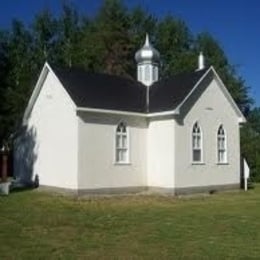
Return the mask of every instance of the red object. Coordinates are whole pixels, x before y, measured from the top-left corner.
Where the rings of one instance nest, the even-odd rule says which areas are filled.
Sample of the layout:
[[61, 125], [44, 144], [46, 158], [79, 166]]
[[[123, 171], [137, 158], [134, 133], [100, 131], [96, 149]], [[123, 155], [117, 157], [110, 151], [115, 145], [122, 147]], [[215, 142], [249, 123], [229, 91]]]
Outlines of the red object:
[[1, 180], [2, 178], [2, 182], [6, 182], [8, 177], [8, 157], [7, 153], [3, 153], [2, 156], [2, 176]]
[[9, 176], [10, 177], [11, 177], [12, 169], [12, 152], [11, 154], [9, 150], [1, 150], [0, 153], [0, 182], [6, 182]]

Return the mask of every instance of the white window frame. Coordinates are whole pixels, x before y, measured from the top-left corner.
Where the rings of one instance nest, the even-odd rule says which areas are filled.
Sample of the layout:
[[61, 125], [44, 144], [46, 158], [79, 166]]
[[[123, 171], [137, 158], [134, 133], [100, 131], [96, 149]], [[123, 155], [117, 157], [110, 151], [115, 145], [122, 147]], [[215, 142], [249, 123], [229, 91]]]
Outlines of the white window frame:
[[[203, 138], [202, 129], [197, 120], [193, 125], [192, 128], [191, 140], [192, 160], [192, 164], [204, 164], [203, 161]], [[194, 152], [196, 151], [200, 151], [200, 160], [194, 160]], [[199, 137], [199, 145], [197, 146], [196, 144], [198, 143], [197, 140]], [[198, 129], [194, 133], [195, 126]]]
[[227, 136], [226, 131], [222, 123], [218, 128], [217, 133], [217, 164], [226, 164], [228, 163], [227, 158]]
[[[122, 121], [120, 121], [117, 125], [115, 129], [115, 157], [114, 162], [115, 160], [115, 164], [129, 164], [129, 129], [126, 123]], [[123, 131], [123, 128], [125, 128], [125, 131]], [[125, 140], [125, 141], [122, 140], [126, 139]], [[120, 127], [120, 131], [119, 129]], [[121, 157], [120, 155], [121, 153]]]

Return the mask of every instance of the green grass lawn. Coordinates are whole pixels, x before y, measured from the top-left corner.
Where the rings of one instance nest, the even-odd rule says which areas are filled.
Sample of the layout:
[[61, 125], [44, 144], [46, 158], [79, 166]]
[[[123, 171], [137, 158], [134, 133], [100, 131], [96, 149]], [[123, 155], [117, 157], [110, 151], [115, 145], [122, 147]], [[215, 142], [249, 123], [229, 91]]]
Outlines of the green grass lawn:
[[213, 195], [179, 198], [175, 198], [163, 196], [132, 196], [79, 199], [37, 191], [27, 191], [12, 193], [8, 197], [0, 196], [0, 259], [61, 259], [144, 258], [154, 259], [167, 258], [190, 258], [194, 259], [213, 258], [219, 259], [228, 258], [260, 258], [260, 186], [256, 186], [254, 190], [237, 192], [219, 193]]

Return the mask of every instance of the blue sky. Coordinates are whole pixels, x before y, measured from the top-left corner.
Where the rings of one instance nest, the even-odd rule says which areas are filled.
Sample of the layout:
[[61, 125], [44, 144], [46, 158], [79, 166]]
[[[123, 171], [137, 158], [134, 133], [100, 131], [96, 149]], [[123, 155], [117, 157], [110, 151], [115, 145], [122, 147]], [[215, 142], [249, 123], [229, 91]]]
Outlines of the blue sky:
[[[250, 94], [254, 99], [257, 106], [260, 106], [260, 1], [256, 0], [212, 0], [210, 1], [202, 0], [126, 0], [125, 1], [129, 7], [140, 5], [153, 14], [159, 17], [167, 14], [171, 14], [184, 20], [187, 24], [193, 33], [208, 31], [217, 39], [225, 51], [231, 63], [238, 66], [239, 74], [245, 79], [246, 83], [250, 88]], [[13, 18], [19, 19], [27, 23], [31, 22], [35, 14], [44, 7], [48, 7], [57, 15], [60, 11], [62, 0], [1, 0], [0, 5], [0, 28], [4, 28], [9, 26]], [[103, 0], [71, 0], [80, 11], [81, 13], [94, 14]]]

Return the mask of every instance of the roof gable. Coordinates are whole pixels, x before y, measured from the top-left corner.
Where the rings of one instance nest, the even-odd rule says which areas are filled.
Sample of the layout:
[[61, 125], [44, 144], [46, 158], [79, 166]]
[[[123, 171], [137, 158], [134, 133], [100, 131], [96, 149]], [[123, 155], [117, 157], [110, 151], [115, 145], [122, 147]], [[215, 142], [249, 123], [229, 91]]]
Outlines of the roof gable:
[[62, 85], [76, 106], [78, 110], [86, 110], [88, 109], [102, 112], [117, 113], [117, 112], [137, 114], [144, 116], [149, 116], [167, 114], [178, 114], [180, 109], [205, 78], [212, 74], [219, 83], [221, 89], [235, 111], [241, 123], [246, 121], [246, 120], [213, 67], [207, 68], [189, 73], [184, 73], [168, 78], [160, 80], [149, 87], [146, 86], [141, 83], [134, 80], [118, 76], [94, 73], [90, 73], [80, 69], [70, 68], [72, 69], [51, 68], [48, 63], [45, 63], [30, 100], [25, 112], [24, 119], [28, 118], [32, 108], [38, 96], [44, 81], [49, 72], [53, 73]]
[[40, 94], [41, 93], [47, 78], [50, 76], [48, 76], [49, 74], [54, 77], [55, 83], [55, 87], [57, 83], [58, 85], [58, 87], [62, 88], [62, 89], [66, 94], [69, 99], [75, 107], [76, 109], [76, 105], [73, 101], [70, 95], [63, 86], [59, 79], [54, 72], [50, 66], [47, 62], [45, 62], [36, 84], [33, 90], [32, 94], [30, 98], [23, 116], [23, 125], [27, 124], [27, 121], [30, 116], [36, 102]]
[[[197, 73], [197, 82], [195, 81], [194, 80], [195, 84], [190, 88], [187, 87], [187, 95], [183, 96], [183, 98], [175, 108], [176, 112], [179, 113], [179, 112], [182, 107], [188, 100], [191, 96], [200, 86], [204, 80], [209, 79], [209, 77], [214, 78], [218, 83], [218, 85], [223, 94], [230, 104], [236, 114], [238, 118], [239, 123], [245, 123], [246, 121], [245, 117], [244, 116], [240, 110], [229, 92], [221, 79], [217, 73], [213, 66], [209, 67], [199, 71], [197, 72], [203, 72], [200, 74]], [[196, 76], [193, 77], [196, 78]]]
[[223, 93], [229, 102], [239, 118], [239, 123], [245, 123], [246, 121], [246, 119], [236, 103], [235, 102], [228, 90], [224, 84], [220, 77], [212, 65], [210, 68], [211, 70], [209, 71], [212, 71], [215, 78], [219, 84], [220, 88], [223, 92]]
[[47, 62], [46, 62], [43, 67], [36, 84], [34, 88], [31, 96], [28, 103], [24, 113], [23, 120], [23, 124], [26, 124], [26, 122], [28, 118], [29, 117], [35, 103], [38, 97], [44, 83], [46, 79], [49, 72], [50, 72], [50, 68]]

